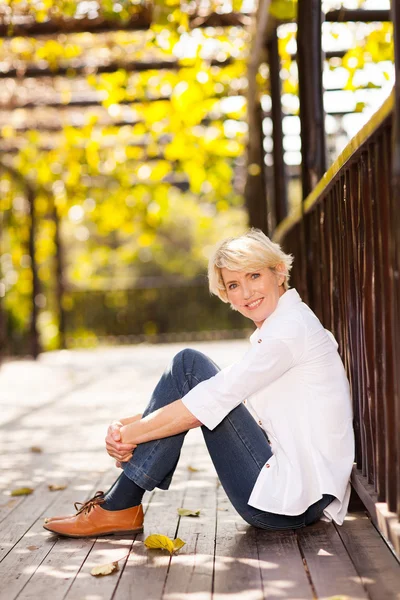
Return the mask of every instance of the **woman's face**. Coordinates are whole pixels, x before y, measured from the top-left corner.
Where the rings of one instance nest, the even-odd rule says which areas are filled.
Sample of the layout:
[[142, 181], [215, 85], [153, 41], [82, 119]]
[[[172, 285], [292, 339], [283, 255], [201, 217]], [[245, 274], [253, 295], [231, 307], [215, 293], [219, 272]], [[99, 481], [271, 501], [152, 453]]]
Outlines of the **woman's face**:
[[236, 310], [246, 317], [252, 320], [258, 328], [267, 319], [277, 307], [279, 298], [285, 291], [283, 286], [284, 276], [276, 273], [269, 268], [265, 267], [255, 272], [233, 271], [226, 268], [221, 268], [221, 273], [226, 289], [228, 300]]

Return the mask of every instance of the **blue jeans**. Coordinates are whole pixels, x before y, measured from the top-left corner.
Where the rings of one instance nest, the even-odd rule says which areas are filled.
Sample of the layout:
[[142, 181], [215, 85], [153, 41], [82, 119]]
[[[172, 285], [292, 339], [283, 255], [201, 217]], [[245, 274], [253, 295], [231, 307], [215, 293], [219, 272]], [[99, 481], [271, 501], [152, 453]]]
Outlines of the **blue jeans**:
[[[204, 439], [222, 485], [231, 503], [244, 520], [255, 527], [266, 529], [293, 529], [306, 526], [320, 519], [324, 509], [335, 497], [326, 494], [302, 514], [294, 516], [282, 515], [261, 511], [249, 505], [248, 500], [260, 472], [272, 454], [265, 434], [245, 406], [241, 404], [230, 412], [212, 432], [202, 425]], [[130, 461], [123, 464], [124, 473], [139, 486], [146, 490], [150, 491], [157, 487], [164, 490], [168, 489], [178, 462], [182, 445], [187, 431], [173, 436], [140, 444], [135, 450]], [[178, 353], [160, 379], [144, 412], [144, 416], [184, 396], [201, 381], [208, 379], [217, 373], [219, 369], [208, 357], [198, 351], [187, 349]]]

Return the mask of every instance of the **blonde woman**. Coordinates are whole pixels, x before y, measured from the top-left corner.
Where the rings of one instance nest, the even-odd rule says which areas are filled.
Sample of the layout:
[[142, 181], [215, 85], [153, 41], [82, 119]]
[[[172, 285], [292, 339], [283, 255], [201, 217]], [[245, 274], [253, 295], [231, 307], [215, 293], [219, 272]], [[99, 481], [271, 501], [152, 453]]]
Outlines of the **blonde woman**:
[[220, 480], [232, 504], [243, 519], [253, 526], [265, 529], [292, 529], [307, 526], [322, 518], [342, 524], [347, 511], [350, 492], [349, 480], [354, 454], [351, 401], [348, 382], [333, 335], [325, 329], [312, 311], [288, 285], [292, 259], [260, 231], [254, 229], [237, 238], [228, 239], [219, 244], [209, 262], [209, 283], [211, 292], [255, 323], [256, 329], [250, 338], [251, 347], [240, 361], [221, 371], [208, 357], [197, 351], [188, 349], [178, 353], [162, 376], [143, 414], [113, 422], [108, 429], [105, 449], [124, 471], [107, 493], [99, 492], [71, 517], [55, 517], [44, 525], [47, 530], [64, 536], [83, 537], [141, 532], [143, 527], [142, 499], [144, 492], [155, 488], [168, 489], [178, 461], [185, 434], [189, 429], [200, 427]]

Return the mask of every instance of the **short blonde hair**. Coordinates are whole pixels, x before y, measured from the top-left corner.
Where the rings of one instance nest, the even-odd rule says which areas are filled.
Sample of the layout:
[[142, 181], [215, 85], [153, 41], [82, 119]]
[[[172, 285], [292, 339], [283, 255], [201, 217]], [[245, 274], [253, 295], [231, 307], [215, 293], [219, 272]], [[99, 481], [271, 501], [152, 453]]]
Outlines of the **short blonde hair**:
[[283, 286], [286, 291], [289, 287], [289, 280], [293, 259], [292, 255], [284, 253], [279, 245], [271, 241], [261, 230], [252, 228], [246, 233], [238, 237], [225, 239], [217, 245], [209, 260], [208, 270], [209, 288], [211, 293], [217, 295], [223, 302], [228, 302], [227, 294], [221, 272], [222, 267], [232, 270], [253, 272], [266, 267], [285, 276]]

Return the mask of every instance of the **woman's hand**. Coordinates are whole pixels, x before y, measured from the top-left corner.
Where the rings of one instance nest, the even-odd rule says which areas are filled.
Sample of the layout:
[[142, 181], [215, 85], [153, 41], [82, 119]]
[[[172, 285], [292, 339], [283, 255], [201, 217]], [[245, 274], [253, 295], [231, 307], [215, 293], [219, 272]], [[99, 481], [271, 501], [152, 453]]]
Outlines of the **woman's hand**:
[[137, 446], [132, 444], [123, 444], [121, 441], [121, 437], [120, 430], [123, 425], [120, 421], [114, 421], [108, 428], [107, 435], [105, 439], [107, 453], [112, 457], [116, 459], [116, 466], [121, 467], [121, 462], [127, 462], [132, 457], [133, 451]]

